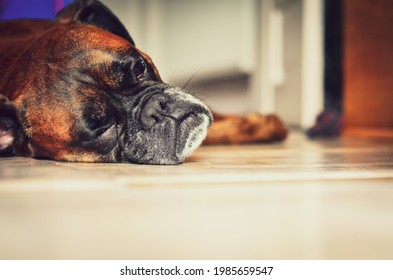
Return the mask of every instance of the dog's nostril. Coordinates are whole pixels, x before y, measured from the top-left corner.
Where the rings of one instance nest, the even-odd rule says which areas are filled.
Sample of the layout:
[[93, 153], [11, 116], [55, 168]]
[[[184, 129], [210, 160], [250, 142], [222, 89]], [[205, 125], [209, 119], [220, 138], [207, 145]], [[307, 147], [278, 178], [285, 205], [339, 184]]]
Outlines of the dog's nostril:
[[160, 101], [159, 106], [160, 104], [160, 108], [163, 110], [166, 110], [167, 108], [167, 104], [166, 100], [164, 101]]
[[162, 122], [165, 118], [165, 116], [163, 113], [167, 106], [167, 104], [165, 96], [158, 94], [157, 95], [153, 95], [148, 101], [141, 111], [140, 119], [141, 123], [143, 129], [148, 129], [152, 128], [155, 124]]
[[151, 117], [157, 122], [155, 123], [160, 123], [165, 117], [165, 116], [159, 113], [155, 113], [157, 114], [153, 114]]

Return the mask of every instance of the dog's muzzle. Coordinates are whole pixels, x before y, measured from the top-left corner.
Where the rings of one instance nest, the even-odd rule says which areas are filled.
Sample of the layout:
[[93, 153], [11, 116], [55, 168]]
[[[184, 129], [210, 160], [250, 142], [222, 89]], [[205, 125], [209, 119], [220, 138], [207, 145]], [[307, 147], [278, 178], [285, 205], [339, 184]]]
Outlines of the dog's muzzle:
[[127, 127], [126, 142], [124, 149], [124, 155], [128, 161], [133, 162], [149, 164], [178, 164], [183, 162], [202, 142], [206, 136], [208, 128], [212, 123], [213, 119], [210, 110], [200, 101], [191, 95], [182, 91], [181, 89], [172, 87], [167, 87], [162, 90], [156, 91], [145, 96], [138, 109], [134, 114], [135, 123], [131, 122]]

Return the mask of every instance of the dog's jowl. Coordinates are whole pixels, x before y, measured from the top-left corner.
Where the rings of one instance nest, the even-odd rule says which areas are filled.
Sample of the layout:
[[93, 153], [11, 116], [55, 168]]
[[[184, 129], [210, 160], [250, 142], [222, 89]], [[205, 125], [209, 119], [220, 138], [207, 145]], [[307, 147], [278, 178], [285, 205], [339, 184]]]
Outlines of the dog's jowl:
[[202, 102], [185, 92], [162, 82], [157, 70], [149, 57], [136, 47], [131, 37], [121, 23], [108, 8], [98, 1], [87, 0], [75, 2], [61, 11], [54, 22], [44, 20], [0, 22], [0, 155], [15, 155], [64, 161], [93, 162], [124, 162], [154, 164], [177, 164], [182, 162], [202, 143], [213, 120], [209, 110]]

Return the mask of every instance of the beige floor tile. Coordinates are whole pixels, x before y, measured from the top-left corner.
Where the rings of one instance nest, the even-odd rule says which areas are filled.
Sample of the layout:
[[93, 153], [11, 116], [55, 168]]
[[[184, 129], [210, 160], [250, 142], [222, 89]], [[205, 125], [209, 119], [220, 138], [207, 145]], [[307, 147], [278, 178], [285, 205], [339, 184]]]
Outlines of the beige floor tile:
[[202, 147], [184, 164], [177, 166], [156, 166], [121, 164], [76, 164], [20, 158], [0, 158], [0, 259], [296, 259], [393, 259], [393, 142], [378, 140], [340, 139], [311, 141], [296, 133], [292, 133], [288, 140], [281, 144], [234, 146]]

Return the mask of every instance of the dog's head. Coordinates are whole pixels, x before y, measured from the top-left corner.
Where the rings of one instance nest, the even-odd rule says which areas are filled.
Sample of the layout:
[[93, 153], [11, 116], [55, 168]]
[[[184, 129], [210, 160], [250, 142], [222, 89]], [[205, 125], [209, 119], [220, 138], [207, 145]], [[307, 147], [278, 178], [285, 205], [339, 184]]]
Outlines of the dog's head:
[[15, 67], [7, 71], [8, 78], [4, 89], [12, 92], [0, 101], [0, 154], [11, 153], [20, 155], [66, 161], [93, 162], [127, 162], [153, 164], [177, 164], [183, 162], [201, 143], [206, 135], [208, 126], [212, 123], [212, 116], [208, 108], [199, 100], [180, 89], [163, 83], [156, 68], [148, 56], [136, 47], [132, 39], [124, 27], [111, 11], [98, 1], [76, 1], [58, 14], [57, 24], [33, 40], [16, 61]]

